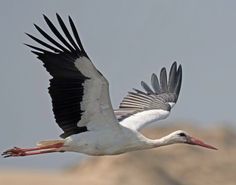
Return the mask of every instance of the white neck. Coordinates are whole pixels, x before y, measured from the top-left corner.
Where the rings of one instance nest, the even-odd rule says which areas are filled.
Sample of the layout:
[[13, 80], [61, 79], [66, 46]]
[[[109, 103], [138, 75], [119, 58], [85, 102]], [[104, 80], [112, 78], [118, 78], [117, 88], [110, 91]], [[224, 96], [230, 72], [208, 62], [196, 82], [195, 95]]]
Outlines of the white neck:
[[165, 136], [159, 139], [153, 139], [155, 140], [151, 139], [145, 138], [146, 142], [146, 147], [149, 148], [154, 148], [168, 145], [176, 143], [176, 142], [172, 140], [170, 135], [166, 135], [168, 136]]

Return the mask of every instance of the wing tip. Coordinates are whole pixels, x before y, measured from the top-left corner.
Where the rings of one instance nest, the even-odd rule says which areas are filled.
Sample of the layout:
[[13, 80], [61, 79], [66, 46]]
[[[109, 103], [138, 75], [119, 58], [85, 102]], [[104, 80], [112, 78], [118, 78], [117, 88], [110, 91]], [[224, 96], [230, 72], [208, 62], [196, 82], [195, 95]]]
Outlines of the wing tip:
[[[157, 95], [163, 93], [174, 93], [176, 92], [178, 96], [180, 89], [181, 88], [176, 86], [181, 86], [182, 76], [182, 65], [177, 63], [175, 60], [172, 64], [170, 69], [168, 81], [167, 80], [167, 71], [166, 67], [162, 67], [160, 71], [160, 81], [155, 73], [152, 73], [151, 78], [151, 86], [152, 88], [149, 87], [146, 82], [142, 81], [141, 80], [141, 85], [144, 90], [145, 90], [147, 94], [155, 94]], [[137, 89], [132, 89], [137, 93], [139, 93], [143, 91], [141, 91]]]

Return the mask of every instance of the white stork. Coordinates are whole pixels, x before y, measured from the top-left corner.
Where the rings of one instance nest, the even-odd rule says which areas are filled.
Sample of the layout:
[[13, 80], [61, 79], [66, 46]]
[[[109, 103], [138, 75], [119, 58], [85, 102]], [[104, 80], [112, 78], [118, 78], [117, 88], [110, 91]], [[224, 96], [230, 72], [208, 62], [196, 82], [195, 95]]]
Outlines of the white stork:
[[189, 135], [187, 132], [179, 130], [161, 138], [153, 140], [146, 137], [142, 134], [139, 131], [148, 124], [168, 117], [178, 98], [181, 86], [182, 78], [182, 67], [175, 62], [172, 65], [169, 74], [168, 81], [165, 67], [160, 70], [160, 79], [153, 73], [151, 77], [151, 89], [143, 80], [141, 83], [144, 91], [135, 89], [124, 98], [117, 110], [113, 110], [109, 95], [109, 84], [105, 77], [98, 71], [89, 58], [83, 47], [75, 26], [70, 16], [69, 21], [72, 33], [72, 35], [61, 18], [57, 13], [57, 19], [64, 35], [64, 37], [48, 18], [44, 14], [44, 18], [48, 26], [61, 43], [57, 41], [50, 36], [38, 26], [34, 25], [35, 27], [50, 44], [43, 41], [27, 33], [26, 34], [35, 41], [45, 48], [41, 48], [26, 44], [28, 46], [33, 49], [33, 53], [43, 62], [44, 66], [53, 78], [50, 81], [49, 93], [52, 99], [52, 104], [56, 122], [64, 132], [61, 136], [64, 139], [41, 141], [35, 148], [21, 148], [15, 147], [6, 151], [1, 154], [5, 157], [12, 157], [25, 156], [55, 152], [63, 152], [67, 151], [83, 153], [90, 155], [112, 155], [119, 154], [131, 151], [148, 149], [178, 143], [184, 143], [193, 145], [197, 145], [211, 149], [217, 149]]

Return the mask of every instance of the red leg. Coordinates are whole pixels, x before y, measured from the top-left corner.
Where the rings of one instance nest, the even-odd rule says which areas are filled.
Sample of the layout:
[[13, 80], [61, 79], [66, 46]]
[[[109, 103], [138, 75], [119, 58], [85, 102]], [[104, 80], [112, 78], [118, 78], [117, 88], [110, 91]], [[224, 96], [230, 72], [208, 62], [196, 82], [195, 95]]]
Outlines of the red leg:
[[[63, 143], [58, 143], [54, 144], [40, 147], [30, 148], [21, 148], [15, 147], [11, 149], [7, 150], [6, 151], [2, 153], [2, 155], [4, 158], [9, 157], [16, 157], [23, 156], [34, 155], [47, 153], [58, 152], [62, 151], [61, 148], [63, 145]], [[31, 152], [33, 151], [38, 151], [36, 152]]]

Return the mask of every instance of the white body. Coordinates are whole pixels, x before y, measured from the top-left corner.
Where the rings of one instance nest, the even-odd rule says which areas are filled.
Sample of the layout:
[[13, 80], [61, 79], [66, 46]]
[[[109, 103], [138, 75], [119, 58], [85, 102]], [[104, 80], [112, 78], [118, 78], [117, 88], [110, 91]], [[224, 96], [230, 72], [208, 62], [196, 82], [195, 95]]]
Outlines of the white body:
[[144, 136], [139, 133], [129, 129], [125, 128], [121, 128], [118, 130], [114, 130], [114, 132], [108, 131], [107, 130], [93, 131], [85, 132], [77, 135], [73, 135], [67, 138], [66, 139], [65, 143], [63, 148], [67, 151], [70, 151], [83, 153], [91, 155], [112, 155], [124, 153], [130, 151], [139, 150], [148, 148], [149, 144], [145, 138]]
[[77, 135], [73, 135], [65, 139], [65, 143], [63, 149], [67, 151], [79, 152], [91, 155], [112, 155], [119, 154], [131, 151], [140, 150], [156, 147], [163, 144], [160, 143], [161, 140], [151, 140], [142, 135], [138, 130], [143, 127], [148, 123], [157, 121], [161, 119], [165, 119], [169, 114], [169, 111], [148, 110], [150, 111], [145, 111], [130, 117], [119, 123], [117, 123], [117, 127], [113, 128], [114, 129], [107, 128], [96, 130], [89, 131], [81, 133]]

